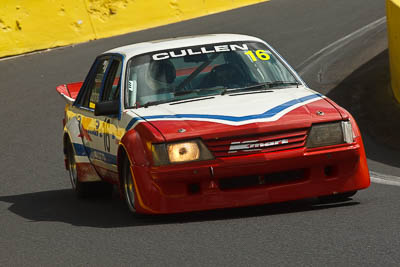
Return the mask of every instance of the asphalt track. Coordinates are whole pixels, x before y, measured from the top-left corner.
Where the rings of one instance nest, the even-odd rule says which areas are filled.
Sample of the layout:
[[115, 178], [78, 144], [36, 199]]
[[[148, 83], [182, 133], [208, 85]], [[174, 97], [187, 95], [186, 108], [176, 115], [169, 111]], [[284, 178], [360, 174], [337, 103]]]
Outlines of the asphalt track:
[[[64, 103], [54, 90], [56, 86], [63, 83], [83, 80], [96, 54], [111, 48], [135, 42], [175, 36], [222, 32], [241, 33], [258, 36], [268, 41], [295, 67], [336, 41], [385, 16], [385, 4], [383, 0], [273, 0], [268, 2], [215, 15], [126, 35], [0, 61], [0, 112], [2, 125], [0, 129], [0, 266], [80, 266], [84, 265], [95, 266], [130, 265], [141, 266], [204, 266], [208, 265], [253, 266], [279, 265], [288, 266], [399, 266], [400, 260], [399, 207], [400, 187], [373, 183], [369, 189], [360, 192], [349, 202], [322, 205], [312, 199], [291, 203], [167, 216], [135, 217], [129, 214], [123, 202], [116, 196], [110, 199], [77, 200], [70, 189], [67, 173], [64, 169], [61, 143], [63, 108]], [[346, 64], [341, 65], [337, 62], [329, 66], [329, 82], [315, 81], [314, 67], [302, 76], [315, 88], [346, 104], [352, 93], [340, 89], [341, 80], [347, 80], [357, 66], [355, 62], [364, 63], [385, 52], [384, 33], [380, 32], [356, 41], [339, 55]], [[377, 137], [365, 135], [370, 167], [376, 177], [386, 179], [388, 174], [395, 180], [399, 175], [398, 151], [382, 146]]]

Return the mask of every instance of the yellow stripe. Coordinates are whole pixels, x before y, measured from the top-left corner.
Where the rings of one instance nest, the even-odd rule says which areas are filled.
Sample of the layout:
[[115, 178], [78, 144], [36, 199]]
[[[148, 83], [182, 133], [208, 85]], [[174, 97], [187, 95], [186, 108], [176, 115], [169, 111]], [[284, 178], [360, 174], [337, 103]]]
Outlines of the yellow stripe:
[[107, 123], [103, 120], [102, 120], [95, 118], [85, 116], [74, 112], [69, 109], [66, 109], [66, 113], [68, 120], [69, 120], [75, 117], [79, 118], [81, 122], [82, 127], [86, 130], [98, 131], [99, 133], [113, 135], [119, 140], [121, 140], [124, 135], [126, 131], [126, 129], [121, 127], [117, 127], [116, 125], [111, 123]]
[[137, 183], [136, 185], [136, 180], [133, 173], [132, 168], [130, 168], [131, 170], [132, 178], [134, 183], [135, 189], [135, 191], [137, 195], [138, 200], [142, 208], [143, 208], [154, 213], [158, 213], [158, 212], [152, 209], [144, 204], [139, 191], [138, 188]]

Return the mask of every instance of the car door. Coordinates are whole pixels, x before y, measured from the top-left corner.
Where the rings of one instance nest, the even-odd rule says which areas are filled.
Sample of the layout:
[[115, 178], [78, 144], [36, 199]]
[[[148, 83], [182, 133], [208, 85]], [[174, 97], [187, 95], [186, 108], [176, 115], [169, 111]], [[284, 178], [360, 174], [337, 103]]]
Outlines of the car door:
[[89, 156], [90, 161], [100, 176], [104, 179], [108, 179], [112, 180], [117, 179], [117, 168], [116, 157], [119, 139], [121, 135], [118, 130], [118, 116], [95, 116], [94, 111], [96, 106], [99, 102], [112, 100], [119, 98], [120, 88], [120, 83], [122, 60], [120, 56], [112, 55], [107, 55], [98, 57], [83, 86], [84, 91], [78, 102], [81, 116], [80, 121], [81, 132], [83, 144], [86, 151]]
[[[94, 161], [95, 168], [104, 179], [109, 179], [114, 180], [118, 179], [117, 158], [118, 145], [125, 131], [126, 130], [118, 127], [119, 123], [118, 113], [114, 115], [102, 116], [95, 116], [96, 126], [98, 126], [99, 138], [99, 142], [94, 142], [93, 145], [95, 150], [99, 152], [101, 151], [103, 155]], [[107, 71], [106, 76], [103, 80], [99, 102], [120, 101], [121, 81], [122, 59], [117, 56], [113, 56]]]

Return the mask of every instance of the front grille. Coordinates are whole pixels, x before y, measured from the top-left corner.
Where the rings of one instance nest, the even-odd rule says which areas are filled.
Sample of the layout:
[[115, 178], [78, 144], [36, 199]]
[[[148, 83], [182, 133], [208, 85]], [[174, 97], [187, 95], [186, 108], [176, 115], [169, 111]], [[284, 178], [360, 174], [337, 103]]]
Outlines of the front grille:
[[307, 179], [307, 171], [304, 169], [298, 169], [300, 170], [295, 170], [273, 173], [263, 175], [245, 176], [229, 178], [219, 179], [219, 188], [222, 190], [230, 190], [247, 188], [265, 186], [269, 186], [286, 184], [303, 181], [303, 180]]
[[240, 137], [230, 137], [218, 139], [206, 140], [204, 141], [209, 150], [213, 153], [215, 157], [225, 157], [259, 153], [266, 153], [298, 148], [304, 147], [306, 141], [307, 129], [302, 129], [293, 131], [281, 133], [268, 134], [264, 134]]

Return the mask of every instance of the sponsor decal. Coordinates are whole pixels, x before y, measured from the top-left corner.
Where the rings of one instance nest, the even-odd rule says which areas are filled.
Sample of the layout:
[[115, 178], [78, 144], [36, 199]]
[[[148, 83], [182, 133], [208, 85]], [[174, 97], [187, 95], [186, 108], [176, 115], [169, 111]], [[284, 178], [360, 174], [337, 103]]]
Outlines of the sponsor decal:
[[259, 142], [259, 140], [253, 140], [240, 142], [232, 142], [230, 145], [228, 153], [235, 153], [239, 151], [243, 151], [245, 152], [261, 150], [264, 148], [273, 146], [286, 144], [288, 143], [288, 139], [283, 139], [279, 140], [266, 142]]
[[92, 151], [91, 151], [90, 155], [90, 159], [93, 160], [98, 160], [106, 162], [107, 158], [106, 158], [105, 154], [99, 151], [94, 151], [96, 150]]
[[258, 60], [259, 59], [263, 61], [266, 61], [270, 60], [270, 56], [267, 51], [263, 50], [257, 50], [256, 52], [255, 50], [255, 55], [253, 51], [248, 51], [245, 53], [244, 54], [249, 56], [250, 60], [254, 62]]
[[205, 54], [222, 52], [237, 51], [235, 50], [247, 51], [249, 50], [247, 45], [245, 44], [240, 44], [242, 45], [236, 44], [227, 44], [225, 45], [205, 46], [194, 49], [183, 49], [163, 52], [152, 55], [152, 59], [155, 60], [163, 60], [171, 58], [183, 57], [189, 55], [189, 56], [194, 55]]

